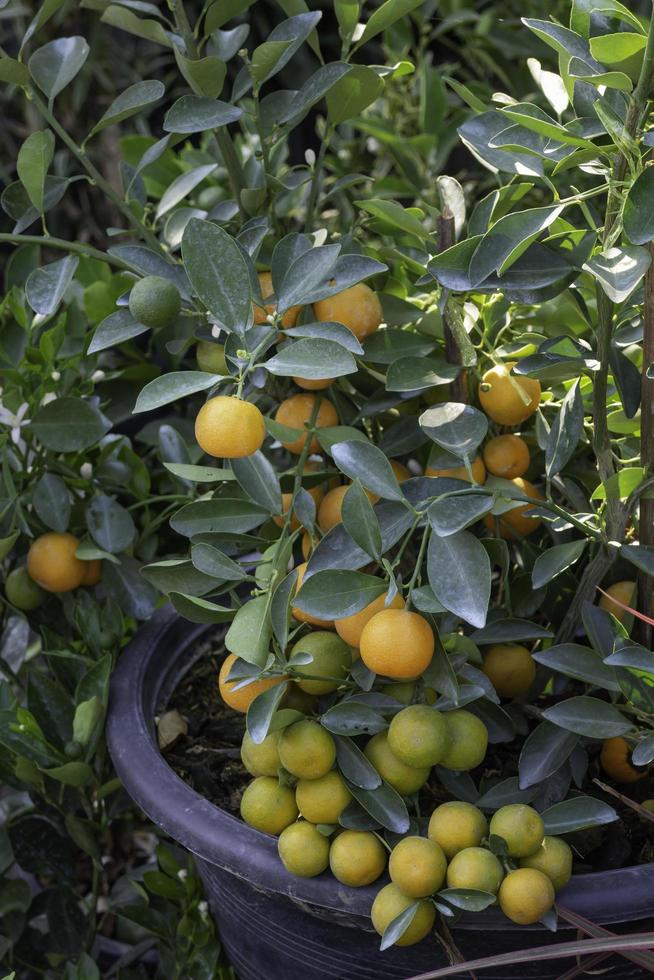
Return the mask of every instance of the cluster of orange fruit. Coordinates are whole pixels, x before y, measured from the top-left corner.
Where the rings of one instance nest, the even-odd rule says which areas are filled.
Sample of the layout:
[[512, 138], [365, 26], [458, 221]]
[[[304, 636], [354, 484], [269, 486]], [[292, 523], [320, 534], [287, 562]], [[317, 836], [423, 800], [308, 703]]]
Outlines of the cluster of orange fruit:
[[99, 559], [84, 560], [77, 557], [76, 552], [80, 544], [80, 540], [69, 532], [46, 532], [34, 540], [29, 549], [26, 566], [18, 566], [9, 573], [5, 585], [5, 593], [9, 602], [21, 611], [31, 611], [41, 605], [48, 593], [65, 593], [82, 586], [93, 586], [99, 584], [101, 577], [101, 563]]

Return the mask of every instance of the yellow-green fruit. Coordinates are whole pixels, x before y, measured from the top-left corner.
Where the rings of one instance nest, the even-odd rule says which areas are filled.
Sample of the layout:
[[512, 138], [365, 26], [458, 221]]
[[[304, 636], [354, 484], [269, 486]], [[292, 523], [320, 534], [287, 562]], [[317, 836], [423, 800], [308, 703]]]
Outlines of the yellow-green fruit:
[[486, 754], [488, 742], [488, 732], [483, 722], [470, 712], [462, 709], [446, 712], [444, 716], [447, 726], [447, 747], [440, 761], [440, 765], [447, 769], [458, 771], [466, 771], [476, 768], [483, 760]]
[[388, 743], [388, 737], [386, 732], [381, 732], [372, 737], [364, 748], [364, 753], [383, 779], [391, 785], [400, 795], [407, 796], [417, 792], [428, 779], [430, 772], [430, 767], [416, 767], [408, 766], [394, 755]]
[[30, 576], [25, 565], [14, 569], [8, 574], [5, 584], [5, 595], [9, 603], [21, 611], [32, 611], [39, 607], [45, 600], [47, 593]]
[[564, 887], [571, 878], [573, 856], [572, 851], [568, 844], [560, 838], [552, 836], [545, 836], [540, 848], [533, 854], [519, 860], [520, 867], [533, 868], [543, 872], [551, 881], [556, 891]]
[[375, 881], [384, 871], [386, 864], [386, 852], [380, 841], [373, 833], [366, 831], [345, 830], [334, 839], [331, 845], [329, 860], [331, 871], [340, 882], [351, 887], [362, 887]]
[[548, 877], [540, 871], [532, 868], [520, 868], [506, 875], [499, 889], [498, 900], [501, 908], [505, 915], [514, 922], [521, 925], [529, 925], [538, 922], [553, 905], [555, 900], [554, 886]]
[[339, 772], [333, 770], [316, 779], [300, 779], [296, 786], [296, 800], [300, 813], [305, 819], [317, 824], [337, 824], [343, 810], [352, 801], [352, 796], [343, 778]]
[[129, 299], [129, 309], [134, 319], [145, 326], [153, 328], [160, 328], [168, 326], [176, 319], [181, 307], [181, 297], [175, 285], [168, 279], [158, 276], [147, 276], [133, 284]]
[[[405, 895], [393, 882], [381, 888], [372, 905], [371, 914], [372, 923], [377, 933], [381, 936], [390, 923], [409, 907], [415, 900]], [[416, 944], [426, 937], [432, 929], [435, 921], [435, 907], [430, 901], [423, 899], [419, 903], [413, 918], [401, 936], [396, 940], [395, 945], [406, 946]]]
[[654, 799], [645, 799], [641, 805], [647, 810], [654, 813]]
[[241, 801], [240, 811], [242, 819], [257, 830], [277, 836], [286, 827], [297, 819], [298, 813], [294, 791], [286, 786], [282, 786], [276, 778], [262, 776], [256, 778], [247, 786]]
[[522, 804], [511, 804], [498, 809], [491, 819], [489, 828], [490, 834], [499, 836], [505, 840], [509, 856], [513, 858], [521, 858], [530, 856], [540, 849], [544, 838], [544, 825], [540, 814], [530, 806]]
[[280, 835], [278, 843], [278, 852], [284, 866], [288, 872], [299, 877], [313, 877], [320, 874], [328, 867], [330, 846], [328, 839], [320, 833], [314, 825], [305, 821], [298, 821], [285, 828]]
[[502, 865], [496, 856], [484, 848], [476, 846], [463, 849], [452, 858], [447, 870], [447, 884], [449, 888], [478, 889], [492, 894], [496, 894], [504, 876]]
[[244, 735], [241, 746], [241, 761], [250, 774], [254, 776], [276, 776], [280, 765], [278, 745], [281, 734], [279, 730], [268, 734], [262, 743], [256, 744], [251, 738], [247, 731]]
[[431, 816], [428, 829], [428, 836], [441, 846], [448, 860], [452, 859], [456, 854], [466, 848], [474, 847], [479, 845], [488, 832], [488, 824], [483, 812], [473, 805], [463, 801], [451, 801], [442, 804], [434, 810]]
[[317, 722], [308, 719], [295, 723], [284, 729], [278, 744], [279, 758], [284, 768], [293, 775], [302, 779], [316, 779], [325, 775], [333, 767], [336, 757], [335, 744], [331, 734]]
[[291, 656], [300, 652], [309, 653], [313, 658], [311, 662], [298, 668], [302, 676], [297, 682], [299, 687], [308, 694], [321, 695], [334, 691], [346, 678], [352, 662], [352, 651], [338, 635], [328, 631], [313, 631], [295, 643], [291, 651]]
[[407, 765], [414, 767], [430, 767], [439, 763], [444, 755], [448, 746], [447, 724], [443, 716], [435, 709], [427, 705], [416, 704], [407, 707], [394, 716], [388, 729], [388, 744], [395, 756]]
[[229, 372], [225, 356], [225, 352], [224, 345], [207, 341], [198, 341], [196, 349], [196, 357], [198, 366], [201, 371], [214, 374], [227, 375]]
[[387, 684], [381, 687], [381, 692], [403, 704], [409, 705], [412, 701], [415, 693], [416, 685], [415, 681], [404, 681], [395, 683]]
[[401, 840], [392, 851], [389, 861], [389, 875], [394, 884], [406, 895], [412, 898], [421, 898], [429, 896], [440, 890], [444, 883], [447, 869], [447, 861], [441, 846], [431, 839], [417, 836], [410, 836]]

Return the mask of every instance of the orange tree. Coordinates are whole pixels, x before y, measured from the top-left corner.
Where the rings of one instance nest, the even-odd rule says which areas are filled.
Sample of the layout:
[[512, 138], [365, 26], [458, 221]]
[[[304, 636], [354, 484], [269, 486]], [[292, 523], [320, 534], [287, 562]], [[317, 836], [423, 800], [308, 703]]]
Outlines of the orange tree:
[[[435, 907], [445, 917], [496, 903], [517, 923], [553, 922], [554, 892], [570, 874], [571, 855], [560, 835], [613, 822], [618, 814], [591, 786], [602, 743], [606, 774], [616, 780], [617, 761], [640, 776], [652, 760], [652, 651], [629, 636], [630, 585], [638, 579], [641, 623], [651, 594], [651, 345], [648, 116], [654, 45], [650, 23], [613, 0], [572, 3], [570, 26], [527, 19], [524, 30], [546, 63], [548, 46], [559, 56], [558, 74], [531, 58], [529, 69], [540, 94], [529, 103], [499, 92], [491, 102], [473, 82], [452, 84], [462, 143], [494, 176], [495, 186], [469, 206], [459, 180], [413, 181], [413, 164], [436, 148], [436, 135], [406, 134], [409, 151], [393, 142], [379, 121], [415, 66], [406, 58], [375, 65], [380, 35], [391, 55], [416, 3], [391, 0], [370, 11], [336, 0], [341, 58], [322, 63], [317, 12], [303, 11], [278, 24], [264, 42], [248, 47], [242, 26], [226, 31], [221, 3], [209, 5], [194, 22], [177, 0], [165, 14], [102, 5], [104, 21], [167, 48], [189, 89], [168, 108], [153, 139], [126, 142], [121, 195], [98, 174], [86, 148], [101, 129], [151, 105], [164, 94], [157, 82], [139, 82], [115, 101], [79, 146], [58, 123], [52, 105], [87, 60], [83, 38], [57, 38], [23, 58], [2, 58], [3, 77], [27, 89], [46, 126], [22, 146], [12, 204], [20, 229], [1, 237], [24, 246], [45, 244], [71, 254], [31, 273], [36, 313], [55, 311], [75, 273], [73, 257], [93, 254], [87, 244], [47, 237], [46, 212], [64, 187], [48, 173], [58, 139], [84, 176], [103, 188], [133, 239], [92, 256], [126, 273], [129, 281], [95, 329], [87, 351], [111, 358], [145, 342], [162, 364], [137, 396], [135, 413], [173, 411], [161, 452], [174, 503], [170, 532], [141, 574], [192, 621], [227, 625], [220, 688], [227, 703], [246, 715], [243, 761], [254, 778], [243, 795], [243, 818], [280, 836], [280, 857], [294, 873], [314, 874], [326, 867], [351, 887], [375, 881], [393, 844], [392, 883], [379, 894], [372, 916], [384, 944], [419, 941], [433, 926]], [[375, 135], [374, 181], [343, 170], [342, 142], [353, 127]], [[319, 147], [298, 164], [288, 162], [289, 139], [308, 113], [318, 111]], [[317, 60], [297, 89], [276, 88], [272, 81], [308, 49]], [[421, 790], [433, 807], [426, 843], [415, 843]], [[436, 108], [443, 80], [421, 71], [422, 97]], [[414, 882], [407, 870], [413, 848], [425, 851], [426, 878]], [[26, 220], [40, 217], [45, 235], [25, 235]], [[595, 587], [619, 584], [599, 608]], [[501, 771], [484, 765], [489, 744]]]

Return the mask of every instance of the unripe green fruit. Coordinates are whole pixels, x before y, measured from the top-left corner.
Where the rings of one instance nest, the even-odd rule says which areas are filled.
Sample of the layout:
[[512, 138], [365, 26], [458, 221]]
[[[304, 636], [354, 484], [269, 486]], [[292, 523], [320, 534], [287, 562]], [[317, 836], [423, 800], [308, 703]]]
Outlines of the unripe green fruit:
[[224, 375], [230, 374], [225, 359], [224, 345], [206, 341], [199, 341], [196, 348], [196, 357], [199, 370], [209, 373]]
[[64, 752], [67, 758], [72, 759], [78, 759], [82, 755], [83, 747], [80, 743], [75, 740], [67, 742], [64, 748]]
[[175, 285], [169, 280], [159, 276], [147, 276], [136, 282], [131, 291], [129, 299], [129, 309], [132, 315], [137, 321], [145, 326], [153, 328], [160, 328], [168, 326], [176, 319], [181, 307], [181, 297]]
[[5, 594], [9, 603], [21, 611], [33, 611], [43, 603], [47, 594], [30, 576], [25, 566], [20, 566], [11, 571], [7, 577], [5, 584]]

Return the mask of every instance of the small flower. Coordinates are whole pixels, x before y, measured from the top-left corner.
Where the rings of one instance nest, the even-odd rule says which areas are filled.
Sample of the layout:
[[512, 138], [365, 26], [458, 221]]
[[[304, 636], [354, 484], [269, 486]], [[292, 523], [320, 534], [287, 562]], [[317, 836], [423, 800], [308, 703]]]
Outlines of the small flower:
[[198, 910], [202, 918], [206, 918], [208, 911], [208, 905], [207, 901], [203, 900], [198, 903]]
[[217, 324], [213, 324], [211, 331], [211, 334], [214, 339], [219, 339], [221, 335], [222, 331], [221, 327]]
[[352, 35], [352, 40], [355, 42], [359, 40], [363, 34], [365, 27], [365, 23], [359, 22], [354, 29]]
[[182, 882], [186, 880], [188, 876], [188, 873], [186, 869], [180, 869], [177, 874], [178, 879]]
[[311, 167], [315, 166], [316, 159], [316, 155], [314, 149], [307, 149], [304, 154], [306, 163]]
[[42, 406], [44, 406], [56, 400], [57, 400], [57, 395], [52, 392], [47, 392], [42, 398], [40, 404]]
[[50, 376], [53, 381], [57, 382], [61, 379], [61, 375], [60, 372], [55, 370], [56, 371], [52, 371]]
[[94, 371], [90, 378], [93, 383], [98, 383], [105, 380], [106, 376], [105, 372], [99, 368], [98, 370]]
[[27, 402], [23, 402], [14, 414], [0, 402], [0, 424], [10, 427], [11, 431], [10, 435], [11, 441], [23, 451], [25, 450], [25, 444], [21, 437], [20, 431], [22, 427], [29, 424], [30, 420], [25, 417], [29, 407]]
[[93, 474], [93, 468], [92, 464], [88, 462], [84, 462], [80, 468], [80, 475], [83, 479], [90, 480]]

